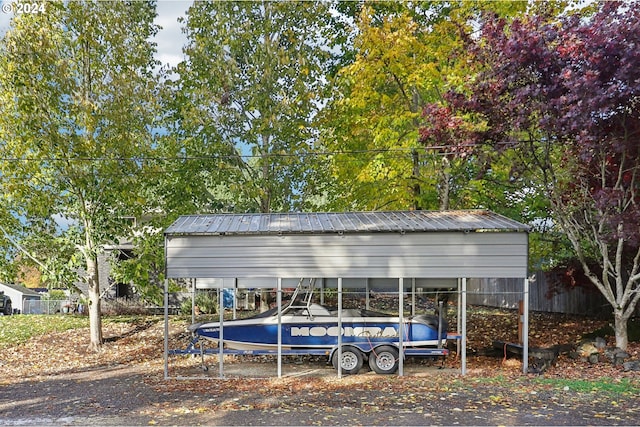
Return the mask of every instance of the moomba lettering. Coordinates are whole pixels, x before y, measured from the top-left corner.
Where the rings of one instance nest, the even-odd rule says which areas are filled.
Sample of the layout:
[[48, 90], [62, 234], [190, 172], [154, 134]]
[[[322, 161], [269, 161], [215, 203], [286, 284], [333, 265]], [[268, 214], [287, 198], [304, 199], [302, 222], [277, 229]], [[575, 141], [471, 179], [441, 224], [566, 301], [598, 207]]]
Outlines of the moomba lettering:
[[[398, 337], [397, 329], [391, 326], [383, 327], [343, 327], [342, 330], [343, 331], [342, 336], [349, 336], [375, 338], [393, 338]], [[321, 326], [315, 326], [311, 327], [306, 326], [302, 327], [291, 327], [291, 337], [313, 337], [334, 336], [338, 336], [338, 327], [336, 326], [327, 327]]]

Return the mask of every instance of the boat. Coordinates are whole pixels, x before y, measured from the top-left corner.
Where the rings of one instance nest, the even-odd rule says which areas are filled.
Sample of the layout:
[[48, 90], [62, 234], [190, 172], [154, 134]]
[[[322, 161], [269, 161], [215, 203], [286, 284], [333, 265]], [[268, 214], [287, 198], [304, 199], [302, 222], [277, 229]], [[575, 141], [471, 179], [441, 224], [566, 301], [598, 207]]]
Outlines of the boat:
[[[304, 287], [299, 284], [289, 303], [252, 317], [218, 322], [204, 322], [192, 324], [189, 328], [195, 339], [213, 341], [217, 346], [222, 342], [224, 349], [243, 354], [257, 354], [278, 351], [288, 354], [327, 354], [336, 369], [340, 358], [343, 373], [352, 374], [358, 372], [366, 359], [374, 372], [385, 374], [397, 371], [400, 344], [405, 354], [420, 355], [446, 355], [447, 323], [443, 316], [429, 315], [418, 315], [402, 318], [384, 313], [361, 309], [334, 309], [312, 302], [313, 286]], [[341, 348], [338, 352], [338, 339], [341, 335]], [[301, 289], [307, 289], [303, 297]]]

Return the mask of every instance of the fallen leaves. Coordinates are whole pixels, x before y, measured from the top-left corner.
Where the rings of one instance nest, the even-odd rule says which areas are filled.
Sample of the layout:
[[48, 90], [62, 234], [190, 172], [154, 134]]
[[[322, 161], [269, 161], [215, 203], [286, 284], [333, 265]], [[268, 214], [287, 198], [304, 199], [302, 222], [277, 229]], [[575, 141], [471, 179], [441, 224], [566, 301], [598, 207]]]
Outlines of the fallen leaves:
[[[142, 318], [127, 322], [105, 322], [104, 331], [107, 341], [101, 353], [87, 352], [88, 328], [53, 332], [4, 349], [0, 366], [2, 385], [22, 383], [31, 379], [38, 392], [57, 397], [60, 390], [47, 388], [53, 377], [76, 383], [76, 389], [103, 379], [104, 385], [100, 392], [88, 398], [81, 396], [68, 397], [61, 410], [65, 413], [73, 411], [74, 405], [82, 405], [101, 413], [127, 413], [120, 401], [155, 401], [134, 411], [150, 425], [180, 424], [179, 420], [190, 420], [189, 424], [232, 423], [234, 414], [238, 420], [261, 419], [284, 424], [328, 425], [415, 424], [481, 424], [569, 424], [624, 423], [640, 416], [636, 401], [640, 383], [638, 373], [624, 372], [610, 364], [592, 365], [563, 357], [541, 377], [523, 376], [518, 359], [469, 356], [468, 376], [462, 377], [454, 370], [438, 370], [428, 365], [430, 375], [382, 376], [369, 373], [339, 378], [333, 375], [276, 378], [274, 360], [255, 362], [256, 367], [270, 372], [271, 379], [234, 378], [219, 380], [163, 380], [163, 325], [162, 318]], [[540, 344], [575, 343], [582, 334], [599, 327], [597, 322], [586, 319], [583, 326], [576, 318], [537, 313], [531, 318]], [[512, 336], [511, 323], [502, 321], [514, 313], [494, 311], [471, 315], [469, 321], [475, 332], [469, 336], [470, 347], [477, 349], [495, 339], [510, 340]], [[184, 323], [171, 320], [171, 349], [185, 346]], [[142, 380], [117, 396], [110, 386], [134, 375]], [[320, 372], [334, 372], [319, 359], [307, 359], [304, 363], [320, 365]], [[445, 367], [457, 368], [460, 361], [448, 357]], [[236, 358], [228, 362], [247, 367], [246, 359]], [[638, 343], [629, 346], [632, 357], [638, 357]], [[422, 361], [412, 360], [411, 365], [422, 369]], [[185, 362], [197, 365], [199, 359], [185, 358]], [[53, 406], [59, 397], [50, 400]]]

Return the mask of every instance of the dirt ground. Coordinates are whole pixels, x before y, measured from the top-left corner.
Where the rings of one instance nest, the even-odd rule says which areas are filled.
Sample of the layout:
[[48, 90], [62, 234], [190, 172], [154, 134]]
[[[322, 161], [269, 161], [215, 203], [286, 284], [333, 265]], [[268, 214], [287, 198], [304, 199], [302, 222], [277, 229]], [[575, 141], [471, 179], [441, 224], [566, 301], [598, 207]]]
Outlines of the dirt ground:
[[[607, 363], [593, 365], [563, 356], [542, 375], [522, 375], [520, 361], [512, 358], [479, 356], [488, 337], [469, 338], [468, 374], [461, 377], [455, 353], [443, 361], [406, 360], [404, 377], [379, 375], [365, 370], [358, 375], [338, 377], [322, 358], [288, 358], [282, 366], [283, 378], [277, 378], [277, 363], [267, 358], [225, 358], [225, 378], [220, 380], [216, 357], [210, 356], [210, 369], [204, 373], [197, 358], [189, 356], [171, 356], [169, 379], [165, 379], [163, 355], [163, 321], [147, 318], [137, 323], [109, 324], [105, 331], [107, 342], [101, 354], [86, 351], [87, 330], [77, 330], [52, 334], [3, 351], [0, 357], [0, 425], [348, 425], [638, 425], [640, 418], [639, 396], [640, 372], [626, 372]], [[582, 332], [600, 327], [605, 323], [561, 316], [532, 316], [532, 340], [548, 341], [544, 331], [575, 321], [574, 329], [561, 338], [576, 340]], [[184, 325], [176, 322], [171, 329], [171, 348], [184, 345]], [[498, 316], [492, 323], [491, 336], [504, 339], [498, 327], [506, 322]], [[633, 344], [628, 351], [637, 359], [640, 355], [640, 346]], [[603, 386], [594, 389], [588, 381], [599, 379]], [[470, 318], [470, 326], [481, 322]]]

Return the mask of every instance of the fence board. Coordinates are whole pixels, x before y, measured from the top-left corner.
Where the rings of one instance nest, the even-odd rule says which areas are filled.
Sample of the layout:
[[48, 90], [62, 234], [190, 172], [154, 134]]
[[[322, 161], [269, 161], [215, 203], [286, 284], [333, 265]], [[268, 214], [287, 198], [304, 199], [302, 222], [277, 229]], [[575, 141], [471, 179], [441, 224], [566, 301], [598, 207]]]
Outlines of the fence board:
[[[549, 296], [549, 286], [544, 273], [538, 271], [530, 282], [529, 297], [529, 307], [531, 311], [536, 311], [583, 315], [605, 315], [610, 312], [609, 305], [600, 293], [593, 291], [589, 291], [579, 287], [567, 290], [562, 293]], [[522, 299], [523, 279], [469, 279], [467, 286], [467, 302], [471, 304], [514, 309], [518, 307], [518, 301]]]

